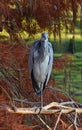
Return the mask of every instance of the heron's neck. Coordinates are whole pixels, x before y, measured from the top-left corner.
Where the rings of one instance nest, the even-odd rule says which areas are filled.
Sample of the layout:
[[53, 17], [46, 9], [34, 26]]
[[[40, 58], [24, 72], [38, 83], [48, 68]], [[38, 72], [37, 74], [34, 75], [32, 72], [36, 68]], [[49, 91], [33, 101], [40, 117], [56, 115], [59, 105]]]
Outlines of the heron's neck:
[[39, 52], [39, 58], [43, 59], [42, 60], [47, 56], [48, 52], [48, 43], [46, 41], [45, 43], [41, 43], [41, 46]]

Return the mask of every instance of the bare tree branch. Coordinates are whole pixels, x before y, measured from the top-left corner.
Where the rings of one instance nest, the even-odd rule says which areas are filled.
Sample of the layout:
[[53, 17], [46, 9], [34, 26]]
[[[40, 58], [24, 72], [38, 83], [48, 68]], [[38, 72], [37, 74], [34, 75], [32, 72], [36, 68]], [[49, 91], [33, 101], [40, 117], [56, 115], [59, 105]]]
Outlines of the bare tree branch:
[[[75, 112], [79, 114], [81, 114], [82, 112], [82, 108], [74, 108], [66, 106], [60, 105], [60, 103], [54, 102], [51, 103], [45, 106], [41, 109], [41, 112], [39, 107], [25, 108], [17, 108], [16, 106], [14, 110], [12, 110], [12, 108], [8, 106], [9, 107], [5, 107], [5, 111], [6, 110], [11, 113], [24, 114], [53, 114], [59, 112], [61, 112], [61, 114], [66, 114], [70, 113]], [[78, 116], [75, 116], [75, 123], [76, 121], [76, 117]]]

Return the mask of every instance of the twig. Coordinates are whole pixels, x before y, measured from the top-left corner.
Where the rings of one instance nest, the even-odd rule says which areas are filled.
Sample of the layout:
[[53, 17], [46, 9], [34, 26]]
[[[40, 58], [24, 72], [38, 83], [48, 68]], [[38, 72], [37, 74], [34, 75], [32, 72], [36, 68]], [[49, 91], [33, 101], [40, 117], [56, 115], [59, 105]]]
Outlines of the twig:
[[1, 88], [8, 97], [11, 103], [12, 107], [14, 106], [14, 105], [10, 96], [6, 90], [5, 90], [3, 86], [0, 85]]
[[28, 99], [22, 99], [24, 100], [20, 99], [14, 98], [16, 99], [12, 99], [17, 102], [22, 102], [26, 104], [30, 104], [30, 105], [34, 106], [38, 104], [40, 104], [40, 102], [33, 102], [26, 100]]
[[72, 105], [77, 103], [74, 101], [68, 101], [66, 102], [62, 102], [59, 104], [64, 105]]
[[63, 111], [60, 112], [55, 125], [54, 130], [56, 130], [58, 123], [59, 123], [62, 112]]
[[77, 125], [77, 111], [75, 111], [75, 118], [74, 123], [76, 130], [78, 130]]
[[73, 125], [72, 123], [66, 130], [70, 130], [70, 129]]
[[49, 126], [49, 125], [45, 123], [43, 119], [38, 115], [37, 116], [44, 125], [50, 130], [52, 130]]

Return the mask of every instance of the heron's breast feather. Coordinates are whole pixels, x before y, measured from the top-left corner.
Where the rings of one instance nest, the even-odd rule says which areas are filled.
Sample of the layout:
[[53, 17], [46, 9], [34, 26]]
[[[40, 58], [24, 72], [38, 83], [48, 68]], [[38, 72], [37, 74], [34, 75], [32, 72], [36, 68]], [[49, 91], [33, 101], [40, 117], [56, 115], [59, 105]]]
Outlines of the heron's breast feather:
[[49, 56], [46, 56], [44, 60], [42, 61], [39, 60], [35, 62], [33, 69], [34, 75], [34, 76], [37, 81], [44, 82], [47, 74], [48, 68]]

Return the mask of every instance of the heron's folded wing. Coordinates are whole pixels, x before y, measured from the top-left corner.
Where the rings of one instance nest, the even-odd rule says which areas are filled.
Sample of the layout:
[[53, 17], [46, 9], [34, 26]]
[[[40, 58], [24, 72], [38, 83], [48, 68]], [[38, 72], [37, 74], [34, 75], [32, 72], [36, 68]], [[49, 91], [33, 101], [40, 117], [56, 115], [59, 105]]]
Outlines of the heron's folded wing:
[[33, 69], [34, 59], [34, 53], [40, 40], [38, 40], [34, 42], [30, 50], [29, 59], [28, 63], [30, 75], [31, 75], [32, 69]]
[[51, 43], [49, 41], [48, 45], [48, 49], [49, 61], [47, 71], [47, 75], [46, 86], [48, 82], [48, 80], [49, 80], [52, 69], [53, 61], [53, 51]]

